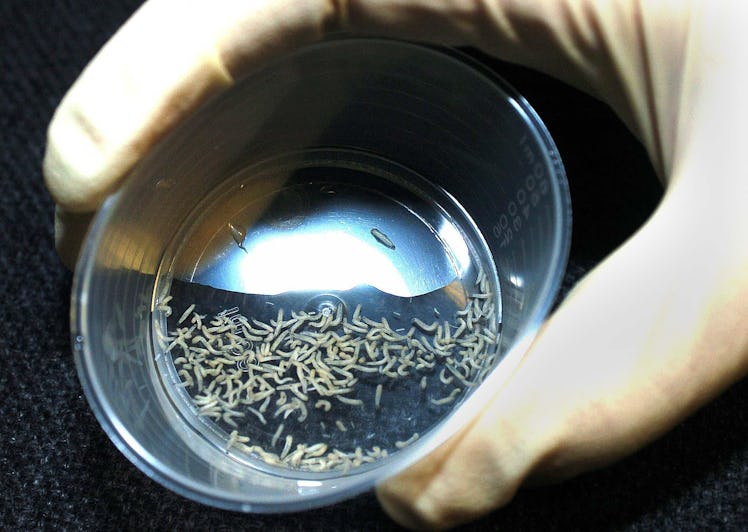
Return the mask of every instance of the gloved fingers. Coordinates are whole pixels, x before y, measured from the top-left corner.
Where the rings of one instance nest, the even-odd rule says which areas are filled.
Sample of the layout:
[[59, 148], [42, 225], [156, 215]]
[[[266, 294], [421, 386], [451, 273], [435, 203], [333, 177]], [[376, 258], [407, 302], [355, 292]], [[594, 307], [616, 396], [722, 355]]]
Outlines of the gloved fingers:
[[[646, 58], [635, 45], [638, 30], [631, 12], [639, 3], [629, 0], [619, 2], [538, 0], [529, 1], [501, 0], [478, 2], [463, 0], [313, 0], [302, 2], [283, 0], [201, 2], [170, 0], [148, 0], [101, 50], [65, 96], [50, 125], [44, 167], [46, 183], [57, 204], [67, 213], [94, 212], [127, 172], [164, 135], [211, 96], [267, 60], [303, 44], [318, 40], [331, 30], [341, 29], [451, 44], [472, 44], [510, 60], [539, 68], [608, 98], [644, 139], [654, 157], [659, 158], [657, 137], [664, 126], [654, 127], [647, 114], [651, 109], [647, 81]], [[648, 71], [659, 72], [667, 79], [676, 73], [660, 62]], [[669, 18], [669, 35], [679, 35], [679, 18]], [[680, 45], [673, 36], [673, 49]]]
[[[708, 44], [723, 32], [715, 17], [701, 16], [709, 3], [660, 0], [655, 2], [588, 0], [443, 0], [306, 0], [189, 2], [173, 0], [151, 0], [132, 17], [87, 68], [65, 98], [51, 123], [45, 165], [46, 182], [59, 207], [59, 242], [77, 242], [76, 233], [128, 171], [164, 135], [205, 100], [266, 60], [300, 45], [320, 39], [331, 29], [348, 29], [448, 44], [473, 44], [503, 58], [544, 70], [606, 99], [642, 139], [659, 173], [674, 183], [656, 216], [631, 240], [594, 271], [566, 301], [544, 328], [516, 375], [468, 428], [432, 455], [378, 489], [383, 504], [397, 519], [410, 524], [446, 526], [467, 520], [506, 502], [525, 478], [562, 477], [614, 460], [650, 441], [744, 373], [748, 365], [746, 251], [748, 228], [740, 201], [745, 195], [745, 171], [739, 150], [720, 151], [715, 139], [728, 115], [736, 125], [735, 146], [745, 146], [745, 105], [731, 99], [738, 86], [729, 75], [745, 70], [736, 59], [747, 47], [710, 48]], [[735, 242], [715, 238], [727, 230]]]
[[63, 264], [72, 271], [75, 267], [79, 251], [87, 234], [90, 225], [95, 213], [93, 212], [82, 212], [78, 213], [66, 211], [57, 205], [55, 211], [54, 223], [55, 245], [59, 256]]
[[[662, 155], [669, 152], [668, 190], [656, 213], [635, 235], [583, 280], [545, 325], [517, 372], [468, 427], [437, 451], [377, 489], [382, 505], [399, 521], [413, 527], [446, 527], [472, 519], [505, 503], [523, 482], [563, 479], [617, 460], [659, 436], [748, 372], [748, 212], [744, 204], [748, 194], [748, 166], [741, 147], [748, 143], [748, 107], [744, 97], [748, 84], [742, 65], [748, 58], [745, 32], [740, 28], [746, 5], [702, 3], [698, 13], [688, 24], [687, 50], [677, 49], [671, 58], [683, 64], [669, 67], [672, 72], [687, 72], [688, 80], [673, 77], [672, 102], [659, 103], [664, 87], [649, 92]], [[648, 57], [668, 58], [668, 50], [649, 48]], [[662, 8], [667, 2], [641, 4]], [[673, 6], [675, 17], [683, 14]]]
[[[57, 110], [50, 125], [44, 167], [46, 183], [56, 203], [68, 212], [89, 212], [95, 210], [128, 170], [170, 129], [212, 95], [231, 84], [235, 76], [240, 74], [238, 62], [245, 68], [284, 50], [322, 37], [330, 4], [322, 0], [303, 2], [284, 1], [244, 2], [221, 1], [208, 3], [170, 0], [151, 0], [143, 5], [101, 50], [70, 89]], [[244, 46], [235, 45], [234, 40], [242, 40]]]
[[[748, 237], [748, 217], [733, 210], [710, 222], [687, 218], [701, 202], [681, 183], [667, 197], [655, 216], [629, 241], [584, 279], [546, 324], [514, 375], [463, 431], [427, 457], [378, 487], [378, 495], [384, 508], [400, 523], [414, 528], [447, 528], [476, 518], [508, 502], [522, 483], [563, 479], [617, 460], [655, 439], [748, 372], [748, 252], [742, 244], [714, 239], [714, 229], [728, 222], [744, 240]], [[722, 197], [714, 205], [734, 203]]]

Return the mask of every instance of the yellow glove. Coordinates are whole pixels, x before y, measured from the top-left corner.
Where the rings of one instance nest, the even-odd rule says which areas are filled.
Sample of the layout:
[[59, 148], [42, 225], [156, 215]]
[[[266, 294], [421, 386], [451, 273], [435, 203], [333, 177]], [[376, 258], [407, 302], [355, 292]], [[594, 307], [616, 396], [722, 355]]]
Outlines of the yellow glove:
[[649, 221], [580, 283], [545, 325], [517, 372], [469, 426], [419, 463], [377, 488], [381, 503], [396, 520], [409, 526], [447, 527], [472, 519], [507, 503], [522, 483], [564, 478], [617, 460], [657, 437], [742, 376], [748, 371], [748, 164], [744, 152], [748, 143], [748, 35], [743, 26], [748, 17], [748, 3], [741, 0], [304, 0], [216, 1], [152, 0], [143, 6], [102, 50], [65, 97], [50, 126], [44, 176], [58, 207], [56, 231], [59, 252], [71, 265], [90, 214], [152, 145], [205, 99], [266, 60], [338, 28], [456, 45], [471, 44], [502, 58], [546, 71], [586, 90], [609, 103], [644, 144], [666, 188], [664, 200]]

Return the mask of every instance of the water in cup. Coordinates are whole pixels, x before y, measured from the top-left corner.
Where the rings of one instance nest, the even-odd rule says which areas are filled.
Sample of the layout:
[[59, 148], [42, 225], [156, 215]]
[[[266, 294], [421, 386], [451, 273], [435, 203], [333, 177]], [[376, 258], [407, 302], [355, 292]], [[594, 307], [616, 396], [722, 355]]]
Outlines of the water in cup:
[[233, 173], [189, 214], [163, 258], [158, 276], [153, 327], [158, 345], [157, 366], [168, 395], [195, 432], [236, 459], [256, 467], [290, 469], [296, 474], [337, 474], [370, 465], [417, 440], [451, 412], [496, 364], [501, 322], [499, 287], [492, 257], [476, 225], [452, 196], [405, 168], [372, 154], [344, 149], [316, 149], [265, 161]]

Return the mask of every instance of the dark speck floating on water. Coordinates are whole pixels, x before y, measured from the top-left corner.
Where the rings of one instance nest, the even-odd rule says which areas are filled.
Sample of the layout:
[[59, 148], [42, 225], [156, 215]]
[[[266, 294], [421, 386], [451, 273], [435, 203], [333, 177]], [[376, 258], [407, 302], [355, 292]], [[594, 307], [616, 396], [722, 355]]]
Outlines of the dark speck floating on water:
[[247, 252], [246, 248], [244, 246], [244, 242], [246, 235], [246, 233], [238, 228], [230, 222], [228, 222], [227, 226], [232, 237], [235, 242], [239, 248]]
[[396, 247], [394, 243], [388, 238], [386, 234], [376, 228], [372, 228], [371, 231], [372, 236], [380, 243], [390, 249], [394, 250]]

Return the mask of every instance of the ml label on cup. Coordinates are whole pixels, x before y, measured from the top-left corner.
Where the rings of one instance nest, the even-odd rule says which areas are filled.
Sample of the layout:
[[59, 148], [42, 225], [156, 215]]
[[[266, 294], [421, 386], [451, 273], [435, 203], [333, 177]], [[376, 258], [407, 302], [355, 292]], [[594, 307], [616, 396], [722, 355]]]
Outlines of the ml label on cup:
[[525, 223], [540, 202], [541, 198], [547, 194], [549, 190], [547, 178], [543, 162], [537, 155], [530, 143], [527, 135], [523, 135], [518, 142], [518, 147], [526, 165], [530, 170], [523, 179], [521, 187], [517, 189], [514, 198], [507, 203], [504, 211], [500, 214], [497, 223], [492, 226], [492, 233], [499, 241], [499, 248], [507, 247], [522, 229]]

